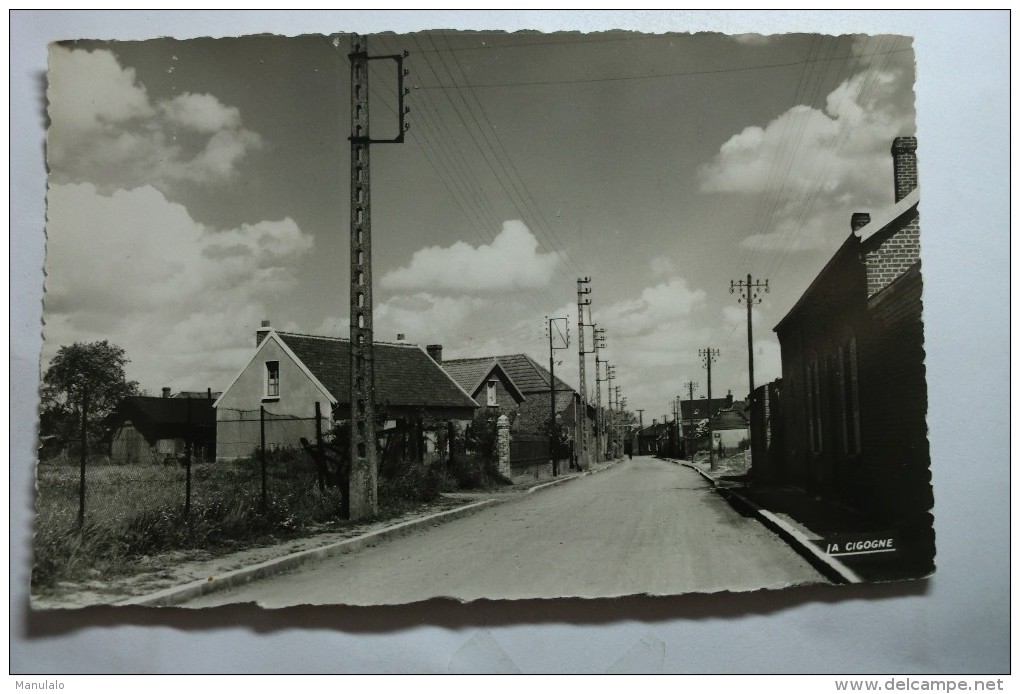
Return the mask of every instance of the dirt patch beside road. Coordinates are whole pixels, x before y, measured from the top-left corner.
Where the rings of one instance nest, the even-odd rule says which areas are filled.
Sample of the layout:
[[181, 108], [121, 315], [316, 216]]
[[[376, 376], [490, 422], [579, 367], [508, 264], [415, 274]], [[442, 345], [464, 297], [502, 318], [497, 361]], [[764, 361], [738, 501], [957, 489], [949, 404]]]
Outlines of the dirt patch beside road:
[[120, 577], [105, 577], [98, 573], [83, 581], [61, 581], [43, 594], [32, 595], [30, 605], [32, 609], [72, 609], [112, 603], [198, 580], [213, 578], [221, 574], [306, 550], [326, 546], [346, 539], [464, 505], [466, 500], [442, 498], [402, 515], [383, 520], [350, 526], [340, 530], [313, 532], [306, 536], [236, 551], [225, 549], [216, 552], [209, 550], [179, 550], [141, 557]]

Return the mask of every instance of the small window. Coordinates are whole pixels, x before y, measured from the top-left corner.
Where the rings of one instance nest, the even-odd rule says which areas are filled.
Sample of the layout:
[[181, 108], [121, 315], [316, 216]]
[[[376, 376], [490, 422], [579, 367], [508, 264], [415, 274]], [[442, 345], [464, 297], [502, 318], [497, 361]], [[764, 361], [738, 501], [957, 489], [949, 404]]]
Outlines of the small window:
[[496, 391], [496, 380], [490, 380], [487, 384], [487, 406], [497, 406]]
[[278, 398], [280, 395], [280, 382], [279, 361], [266, 361], [266, 382], [265, 393], [267, 398]]

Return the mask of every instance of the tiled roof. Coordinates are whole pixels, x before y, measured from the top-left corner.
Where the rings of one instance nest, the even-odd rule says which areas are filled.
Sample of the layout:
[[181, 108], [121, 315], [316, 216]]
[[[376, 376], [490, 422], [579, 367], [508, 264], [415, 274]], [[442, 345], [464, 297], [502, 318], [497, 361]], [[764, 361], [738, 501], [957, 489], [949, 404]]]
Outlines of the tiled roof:
[[724, 409], [713, 415], [712, 422], [713, 428], [717, 430], [738, 429], [744, 429], [748, 427], [748, 423], [742, 414], [735, 409]]
[[[458, 385], [421, 347], [415, 345], [374, 342], [376, 400], [378, 404], [407, 407], [445, 407], [474, 408], [478, 405]], [[350, 339], [325, 337], [278, 332], [277, 334], [340, 404], [349, 404], [350, 382]]]
[[[702, 398], [693, 400], [695, 414], [694, 419], [699, 420], [708, 418], [708, 398]], [[711, 403], [711, 409], [713, 416], [721, 410], [729, 408], [733, 405], [732, 401], [725, 398], [712, 398]], [[691, 408], [692, 402], [683, 398], [680, 402], [681, 410], [681, 419], [686, 420], [691, 419]]]
[[210, 399], [214, 401], [219, 398], [222, 393], [218, 391], [180, 391], [172, 396], [173, 399], [189, 398], [192, 399]]
[[[445, 360], [442, 367], [457, 379], [463, 387], [464, 383], [461, 379], [474, 375], [474, 383], [464, 388], [470, 388], [484, 376], [493, 362], [498, 362], [522, 393], [530, 394], [550, 391], [550, 375], [548, 370], [526, 354], [514, 354], [489, 357]], [[560, 390], [574, 392], [573, 388], [557, 377], [556, 382], [556, 391]]]
[[647, 426], [643, 429], [639, 430], [639, 434], [641, 437], [654, 438], [668, 434], [671, 428], [676, 427], [672, 422], [666, 423], [658, 422]]
[[442, 364], [442, 368], [466, 391], [470, 393], [491, 370], [495, 362], [495, 358], [445, 360]]

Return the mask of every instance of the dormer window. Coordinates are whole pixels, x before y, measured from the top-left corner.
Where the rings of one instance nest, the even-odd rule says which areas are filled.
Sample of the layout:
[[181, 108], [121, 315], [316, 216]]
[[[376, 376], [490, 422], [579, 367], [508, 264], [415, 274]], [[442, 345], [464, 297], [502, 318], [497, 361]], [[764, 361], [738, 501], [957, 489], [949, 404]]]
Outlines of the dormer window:
[[493, 380], [489, 380], [487, 383], [487, 406], [497, 406], [496, 391], [496, 385], [497, 381]]
[[265, 364], [266, 368], [265, 377], [265, 398], [279, 398], [280, 394], [280, 378], [279, 361], [267, 361]]

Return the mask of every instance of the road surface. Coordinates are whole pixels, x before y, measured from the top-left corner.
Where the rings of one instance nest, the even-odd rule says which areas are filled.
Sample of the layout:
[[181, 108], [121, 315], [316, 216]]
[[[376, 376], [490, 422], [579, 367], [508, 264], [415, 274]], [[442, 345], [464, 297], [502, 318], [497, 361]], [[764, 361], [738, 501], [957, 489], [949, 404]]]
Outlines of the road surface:
[[476, 514], [355, 552], [304, 566], [297, 571], [200, 597], [184, 606], [197, 607], [252, 601], [269, 608], [305, 604], [396, 604], [451, 596], [460, 600], [571, 597], [611, 597], [636, 594], [656, 595], [779, 587], [827, 580], [755, 519], [740, 516], [694, 470], [648, 457], [638, 457], [597, 473], [483, 510]]

